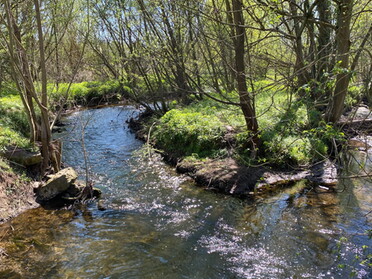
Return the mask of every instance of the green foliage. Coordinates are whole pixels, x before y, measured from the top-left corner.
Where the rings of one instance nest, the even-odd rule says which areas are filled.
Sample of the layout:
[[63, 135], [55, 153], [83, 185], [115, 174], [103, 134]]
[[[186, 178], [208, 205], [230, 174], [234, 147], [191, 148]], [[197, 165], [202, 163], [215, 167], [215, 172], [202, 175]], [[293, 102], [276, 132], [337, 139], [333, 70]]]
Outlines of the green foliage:
[[12, 172], [12, 170], [5, 160], [4, 159], [0, 157], [0, 170], [8, 172]]
[[0, 98], [0, 151], [5, 149], [6, 146], [9, 146], [30, 147], [30, 144], [27, 138], [29, 131], [29, 126], [27, 118], [19, 95], [7, 94], [7, 96]]
[[70, 85], [67, 83], [63, 83], [59, 84], [58, 89], [53, 85], [49, 83], [48, 90], [48, 95], [49, 93], [51, 107], [56, 107], [54, 106], [64, 104], [68, 107], [75, 105], [96, 105], [102, 102], [111, 101], [119, 101], [123, 95], [129, 93], [129, 88], [126, 86], [122, 86], [119, 81], [113, 81], [101, 82], [96, 81], [90, 82], [74, 83]]
[[266, 157], [273, 163], [278, 164], [290, 164], [305, 165], [323, 158], [327, 156], [329, 151], [329, 147], [335, 141], [342, 144], [345, 140], [345, 135], [331, 125], [327, 124], [321, 120], [316, 128], [306, 129], [293, 129], [292, 127], [285, 130], [281, 129], [277, 130], [272, 130], [264, 132], [262, 137], [264, 144]]
[[327, 143], [329, 143], [334, 140], [340, 142], [344, 142], [345, 140], [345, 135], [342, 131], [337, 129], [333, 126], [324, 122], [325, 121], [320, 121], [318, 126], [309, 130], [304, 130], [303, 133], [304, 135], [322, 140]]
[[272, 154], [271, 158], [273, 163], [294, 163], [298, 165], [304, 165], [312, 161], [312, 147], [311, 142], [309, 138], [302, 138], [294, 136], [286, 136], [276, 135], [269, 140], [264, 141], [264, 145], [266, 150], [266, 154]]
[[362, 88], [357, 86], [350, 86], [348, 89], [348, 94], [346, 95], [345, 102], [345, 107], [350, 109], [351, 108], [357, 104], [359, 103], [362, 98], [363, 95]]
[[8, 127], [4, 127], [0, 122], [0, 152], [6, 150], [4, 149], [8, 146], [15, 146], [23, 148], [29, 148], [31, 147], [29, 142], [27, 138], [26, 138], [21, 134], [17, 131]]
[[3, 97], [13, 95], [17, 95], [19, 94], [17, 89], [15, 85], [16, 84], [10, 83], [2, 83], [1, 87], [0, 88], [0, 98]]
[[29, 126], [28, 122], [27, 117], [24, 111], [23, 106], [21, 99], [19, 95], [10, 95], [0, 99], [0, 122], [3, 126], [12, 127], [12, 129], [16, 129], [17, 132], [24, 136], [28, 136], [29, 130]]
[[[307, 111], [307, 106], [300, 100], [293, 100], [289, 93], [277, 86], [273, 87], [268, 86], [268, 81], [259, 81], [255, 85], [259, 92], [256, 97], [257, 111], [261, 134], [261, 140], [263, 144], [263, 151], [259, 161], [283, 166], [290, 165], [306, 165], [323, 158], [328, 152], [328, 147], [334, 139], [342, 143], [344, 135], [331, 126], [319, 121], [320, 115]], [[156, 126], [153, 137], [160, 147], [170, 152], [175, 152], [181, 156], [191, 156], [199, 159], [207, 156], [224, 157], [228, 156], [227, 149], [233, 149], [236, 157], [246, 163], [251, 163], [251, 152], [248, 148], [247, 140], [253, 135], [245, 129], [245, 122], [239, 107], [227, 106], [207, 98], [201, 101], [195, 102], [184, 108], [180, 108], [176, 102], [171, 103], [171, 107], [175, 108], [164, 115]], [[317, 128], [311, 128], [311, 118], [318, 119]], [[231, 100], [236, 100], [236, 93], [226, 93]], [[227, 133], [229, 139], [227, 143], [226, 138]], [[291, 99], [293, 104], [289, 105]]]
[[[290, 164], [291, 165], [305, 165], [315, 160], [319, 157], [314, 155], [318, 153], [315, 147], [320, 149], [321, 144], [315, 146], [311, 137], [304, 137], [302, 132], [309, 123], [306, 107], [301, 101], [297, 100], [295, 101], [289, 107], [289, 96], [283, 92], [277, 95], [277, 99], [272, 109], [268, 110], [262, 117], [260, 120], [262, 130], [261, 135], [264, 151], [264, 157], [260, 159], [265, 162], [269, 162], [273, 164], [282, 165]], [[265, 104], [267, 107], [269, 104]]]
[[173, 109], [168, 112], [162, 117], [153, 134], [157, 144], [162, 148], [166, 148], [167, 151], [177, 152], [180, 155], [186, 156], [194, 154], [195, 156], [200, 157], [210, 156], [220, 148], [224, 129], [223, 124], [217, 117], [206, 113], [193, 111], [187, 109], [183, 110]]

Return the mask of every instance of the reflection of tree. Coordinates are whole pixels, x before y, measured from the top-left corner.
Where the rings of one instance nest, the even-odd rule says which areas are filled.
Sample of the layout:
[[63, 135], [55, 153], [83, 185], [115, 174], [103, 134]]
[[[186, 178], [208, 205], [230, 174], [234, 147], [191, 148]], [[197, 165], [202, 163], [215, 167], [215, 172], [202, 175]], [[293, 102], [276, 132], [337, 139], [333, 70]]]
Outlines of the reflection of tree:
[[372, 198], [370, 194], [370, 190], [372, 183], [372, 161], [371, 152], [367, 152], [355, 150], [349, 150], [344, 157], [344, 164], [346, 168], [340, 177], [342, 178], [339, 184], [340, 195], [342, 198], [342, 203], [345, 208], [345, 212], [349, 213], [351, 217], [356, 214], [363, 214], [367, 219], [367, 221], [371, 221], [372, 217], [371, 213], [372, 211]]
[[371, 183], [372, 173], [372, 157], [370, 152], [367, 152], [355, 150], [348, 150], [344, 157], [344, 165], [346, 168], [343, 177], [354, 178], [360, 177], [364, 177], [370, 180]]

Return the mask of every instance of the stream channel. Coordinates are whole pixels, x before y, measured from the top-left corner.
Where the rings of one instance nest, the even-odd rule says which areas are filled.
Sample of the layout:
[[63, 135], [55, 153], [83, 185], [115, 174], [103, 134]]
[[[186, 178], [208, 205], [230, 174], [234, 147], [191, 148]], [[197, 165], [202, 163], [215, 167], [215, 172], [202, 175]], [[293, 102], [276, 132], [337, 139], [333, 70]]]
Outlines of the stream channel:
[[[195, 186], [187, 177], [178, 175], [172, 168], [163, 163], [157, 154], [148, 155], [148, 150], [130, 131], [125, 121], [139, 112], [128, 106], [79, 111], [70, 115], [65, 119], [66, 131], [55, 135], [63, 140], [63, 162], [75, 168], [84, 180], [84, 158], [81, 146], [82, 126], [86, 124], [84, 137], [89, 163], [91, 178], [96, 186], [103, 191], [102, 201], [107, 209], [103, 211], [98, 210], [96, 201], [74, 209], [49, 210], [38, 208], [27, 211], [11, 221], [0, 226], [0, 278], [116, 278], [163, 279], [192, 278], [196, 279], [219, 278], [371, 278], [371, 251], [372, 243], [367, 231], [371, 229], [371, 180], [366, 178], [341, 178], [334, 192], [303, 181], [265, 198], [253, 200], [242, 199], [206, 191]], [[360, 172], [357, 162], [362, 163], [366, 171], [372, 171], [371, 153], [355, 152], [359, 159], [349, 159], [349, 170]]]

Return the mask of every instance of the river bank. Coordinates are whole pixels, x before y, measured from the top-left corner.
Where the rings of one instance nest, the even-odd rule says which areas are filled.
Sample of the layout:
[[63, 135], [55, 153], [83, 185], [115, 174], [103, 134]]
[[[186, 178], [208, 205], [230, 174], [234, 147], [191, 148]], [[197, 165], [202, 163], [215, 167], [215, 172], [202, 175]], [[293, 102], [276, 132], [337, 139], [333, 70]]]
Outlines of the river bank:
[[[276, 168], [267, 164], [249, 167], [241, 164], [237, 159], [232, 157], [218, 158], [208, 158], [200, 160], [175, 155], [162, 149], [161, 153], [165, 161], [171, 164], [180, 173], [185, 174], [192, 178], [198, 185], [210, 190], [241, 197], [253, 197], [263, 194], [277, 191], [284, 187], [289, 186], [300, 180], [307, 180], [327, 189], [332, 189], [337, 183], [338, 170], [340, 166], [329, 160], [323, 160], [307, 168], [299, 168], [292, 170], [285, 170]], [[34, 191], [35, 186], [41, 183], [29, 179], [23, 180], [7, 166], [2, 168], [0, 173], [2, 196], [0, 197], [3, 205], [0, 218], [0, 222], [3, 222], [25, 210], [39, 205], [35, 202]], [[137, 120], [131, 118], [128, 122], [129, 127], [135, 132], [138, 138], [148, 143], [153, 141], [146, 139], [149, 134], [149, 125], [145, 124], [151, 116], [142, 114]], [[370, 147], [370, 143], [363, 142], [363, 138], [354, 136], [358, 133], [354, 126], [343, 124], [350, 130], [352, 130], [354, 137], [348, 141], [350, 147], [368, 151]], [[355, 113], [354, 116], [355, 121], [361, 122], [361, 118], [368, 119], [370, 114], [366, 115], [366, 109], [360, 113]], [[65, 116], [86, 108], [84, 107], [77, 107], [71, 108], [63, 113]], [[97, 109], [110, 106], [122, 106], [122, 103], [116, 103], [97, 106], [89, 109]], [[58, 132], [63, 128], [64, 123], [57, 123], [61, 126], [56, 127], [55, 131]]]
[[[35, 191], [38, 186], [46, 184], [48, 176], [40, 177], [39, 171], [42, 158], [37, 146], [31, 145], [28, 139], [29, 127], [28, 122], [19, 93], [16, 91], [3, 92], [0, 98], [0, 202], [1, 206], [0, 211], [0, 224], [5, 222], [11, 218], [29, 209], [40, 206], [36, 199]], [[112, 81], [107, 82], [86, 82], [78, 84], [60, 84], [59, 88], [55, 88], [54, 85], [50, 84], [50, 108], [51, 118], [56, 118], [53, 124], [53, 132], [57, 133], [63, 129], [63, 123], [59, 122], [60, 118], [77, 111], [85, 109], [89, 109], [100, 108], [108, 106], [119, 106], [128, 105], [129, 101], [125, 97], [127, 94], [118, 82]], [[77, 191], [72, 190], [76, 195]], [[68, 89], [70, 93], [66, 95]]]
[[[281, 189], [261, 199], [241, 199], [196, 187], [192, 180], [176, 173], [174, 168], [163, 162], [160, 155], [149, 150], [124, 124], [125, 120], [137, 114], [135, 107], [109, 107], [104, 109], [79, 111], [64, 118], [65, 128], [58, 136], [63, 140], [65, 163], [77, 170], [78, 174], [84, 176], [84, 162], [80, 141], [83, 123], [89, 119], [85, 127], [86, 149], [89, 157], [91, 177], [94, 183], [103, 193], [102, 200], [107, 207], [107, 211], [100, 211], [94, 203], [83, 204], [79, 208], [55, 210], [34, 209], [26, 212], [0, 227], [0, 278], [81, 278], [160, 278], [168, 273], [173, 278], [235, 278], [240, 279], [252, 277], [261, 278], [349, 278], [352, 271], [356, 278], [369, 278], [368, 256], [371, 248], [362, 248], [370, 242], [367, 231], [370, 227], [366, 217], [371, 208], [369, 195], [371, 183], [366, 179], [345, 179], [346, 173], [340, 176], [337, 191], [329, 191], [319, 188], [309, 188], [307, 183], [303, 181], [296, 183], [290, 188]], [[365, 165], [367, 172], [371, 170], [371, 164], [368, 160]], [[357, 169], [362, 160], [358, 160], [353, 166]]]
[[37, 207], [38, 205], [35, 200], [34, 193], [34, 182], [30, 181], [30, 179], [26, 179], [15, 172], [0, 158], [0, 205], [1, 203], [0, 212], [0, 224], [5, 222], [11, 218], [16, 216], [26, 210]]
[[[151, 113], [145, 112], [136, 119], [131, 118], [128, 122], [129, 126], [135, 133], [137, 137], [148, 144], [151, 144], [155, 150], [161, 154], [165, 161], [174, 166], [179, 173], [185, 174], [192, 178], [197, 184], [205, 189], [242, 197], [253, 196], [277, 191], [282, 188], [290, 186], [299, 181], [306, 180], [325, 189], [333, 190], [337, 183], [340, 170], [344, 168], [341, 158], [334, 155], [333, 159], [323, 156], [324, 158], [306, 166], [282, 167], [268, 163], [261, 164], [257, 163], [249, 166], [240, 162], [236, 156], [225, 156], [214, 158], [196, 158], [192, 156], [181, 155], [180, 152], [173, 150], [166, 145], [161, 145], [151, 137], [154, 124], [159, 123], [161, 120], [154, 118]], [[370, 110], [365, 107], [356, 107], [347, 114], [344, 115], [340, 124], [345, 134], [344, 142], [339, 144], [336, 148], [336, 154], [350, 150], [359, 150], [363, 152], [368, 152], [372, 147], [371, 142], [364, 137], [369, 134], [371, 129], [370, 124], [372, 120], [372, 115]], [[179, 149], [181, 150], [185, 148], [180, 142]], [[234, 136], [229, 133], [226, 137], [232, 138]], [[158, 132], [160, 135], [163, 131], [161, 127]], [[230, 150], [231, 155], [236, 150]], [[222, 145], [221, 149], [226, 148]]]

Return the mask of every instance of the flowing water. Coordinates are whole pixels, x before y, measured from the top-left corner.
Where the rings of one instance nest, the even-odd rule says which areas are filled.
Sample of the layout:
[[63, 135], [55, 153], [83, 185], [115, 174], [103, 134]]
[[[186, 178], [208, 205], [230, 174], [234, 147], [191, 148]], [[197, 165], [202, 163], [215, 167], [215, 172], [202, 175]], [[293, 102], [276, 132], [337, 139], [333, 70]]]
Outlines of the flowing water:
[[[68, 124], [66, 132], [56, 135], [63, 138], [64, 163], [76, 168], [83, 178], [85, 172], [81, 140], [83, 134], [86, 147], [90, 175], [96, 186], [103, 191], [103, 201], [108, 210], [99, 211], [95, 202], [74, 209], [46, 210], [41, 208], [30, 210], [0, 227], [0, 278], [175, 278], [192, 278], [196, 279], [215, 278], [371, 278], [371, 241], [367, 233], [371, 228], [371, 181], [366, 178], [342, 178], [335, 192], [302, 182], [259, 201], [245, 200], [206, 191], [197, 187], [187, 178], [178, 175], [138, 141], [127, 127], [125, 120], [137, 114], [136, 109], [129, 107], [111, 107], [102, 109], [79, 111], [64, 120]], [[360, 172], [359, 162], [367, 172], [372, 170], [371, 157], [364, 153], [364, 157], [356, 159], [349, 158], [350, 168]]]

